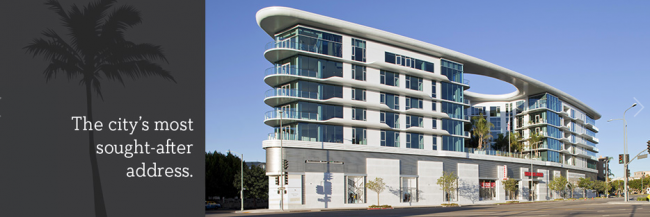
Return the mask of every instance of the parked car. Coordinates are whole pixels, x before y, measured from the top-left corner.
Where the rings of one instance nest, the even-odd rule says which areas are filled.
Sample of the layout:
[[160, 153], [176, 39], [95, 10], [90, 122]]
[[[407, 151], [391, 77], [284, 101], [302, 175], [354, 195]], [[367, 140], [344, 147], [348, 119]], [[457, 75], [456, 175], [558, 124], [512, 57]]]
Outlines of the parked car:
[[209, 209], [216, 209], [221, 208], [221, 204], [217, 203], [213, 201], [205, 201], [205, 206], [206, 210]]

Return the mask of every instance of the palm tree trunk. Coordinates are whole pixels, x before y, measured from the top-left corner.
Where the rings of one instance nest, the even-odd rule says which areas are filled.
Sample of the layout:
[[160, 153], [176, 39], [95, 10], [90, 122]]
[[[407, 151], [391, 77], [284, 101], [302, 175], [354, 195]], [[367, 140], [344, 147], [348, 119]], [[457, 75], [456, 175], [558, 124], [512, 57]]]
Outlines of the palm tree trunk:
[[[100, 176], [98, 168], [96, 153], [94, 151], [94, 129], [89, 131], [89, 154], [91, 166], [93, 183], [95, 214], [96, 217], [106, 217], [107, 215], [105, 206], [104, 202], [103, 193]], [[87, 110], [87, 119], [93, 124], [92, 105], [92, 94], [91, 81], [86, 81], [86, 88]]]

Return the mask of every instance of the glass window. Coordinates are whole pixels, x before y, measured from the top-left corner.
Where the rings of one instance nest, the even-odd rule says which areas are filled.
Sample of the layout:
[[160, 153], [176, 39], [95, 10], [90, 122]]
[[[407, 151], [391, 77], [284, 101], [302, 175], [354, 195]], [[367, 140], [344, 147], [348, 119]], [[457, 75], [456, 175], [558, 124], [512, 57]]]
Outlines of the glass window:
[[423, 134], [413, 133], [406, 133], [406, 148], [421, 149], [423, 149]]
[[431, 96], [432, 98], [436, 98], [436, 81], [432, 81], [432, 89], [431, 87], [432, 91]]
[[399, 75], [400, 74], [382, 70], [380, 72], [380, 83], [386, 85], [399, 87]]
[[398, 113], [386, 112], [382, 111], [380, 114], [380, 122], [382, 123], [386, 123], [389, 127], [394, 128], [399, 128], [399, 115]]
[[414, 90], [422, 91], [422, 83], [423, 79], [421, 78], [405, 75], [406, 88]]
[[[490, 130], [495, 131], [500, 131], [501, 129], [501, 118], [499, 117], [490, 117], [489, 120], [489, 122], [493, 124], [494, 126], [490, 128]], [[495, 136], [494, 138], [496, 138]]]
[[399, 110], [399, 96], [397, 95], [386, 93], [380, 93], [380, 103], [383, 104], [387, 105], [390, 108], [395, 110]]
[[461, 64], [442, 59], [441, 62], [441, 74], [446, 76], [449, 80], [453, 82], [462, 83], [464, 79], [463, 76], [463, 65]]
[[496, 193], [495, 188], [496, 190], [496, 184], [495, 180], [479, 180], [479, 186], [480, 198], [478, 198], [482, 201], [489, 200], [495, 200], [496, 198]]
[[355, 100], [362, 101], [366, 101], [366, 90], [362, 89], [355, 88], [351, 88], [352, 94], [352, 99]]
[[464, 112], [463, 105], [459, 104], [452, 103], [446, 102], [441, 102], [441, 111], [444, 113], [448, 114], [450, 118], [461, 119], [463, 118], [464, 114]]
[[381, 133], [381, 146], [395, 147], [399, 147], [399, 132], [395, 131], [386, 130], [382, 130]]
[[363, 81], [366, 81], [366, 67], [352, 64], [351, 66], [352, 70], [352, 79]]
[[406, 203], [414, 202], [418, 202], [418, 185], [417, 178], [415, 177], [401, 177], [401, 184], [400, 182], [401, 189], [400, 187], [401, 202]]
[[352, 38], [352, 60], [354, 60], [364, 62], [366, 61], [366, 42], [362, 40]]
[[408, 67], [422, 70], [430, 72], [434, 72], [434, 64], [430, 62], [425, 61], [409, 57], [397, 54], [394, 54], [389, 52], [385, 52], [385, 62], [404, 66]]
[[491, 106], [490, 109], [490, 116], [493, 117], [499, 117], [501, 116], [500, 107], [498, 106]]
[[365, 197], [366, 199], [365, 190], [365, 176], [346, 176], [346, 194], [347, 198], [346, 203], [350, 204], [357, 203], [365, 203]]
[[436, 101], [432, 101], [432, 111], [437, 111], [437, 106], [436, 103], [437, 105]]
[[443, 143], [442, 150], [450, 151], [454, 151], [463, 152], [464, 150], [464, 138], [460, 137], [444, 136], [442, 136]]
[[352, 118], [353, 120], [357, 120], [366, 121], [366, 109], [362, 108], [358, 108], [352, 107]]
[[[339, 62], [321, 59], [312, 57], [304, 56], [298, 56], [289, 58], [276, 62], [275, 66], [272, 72], [276, 74], [287, 74], [319, 78], [339, 77], [343, 77], [342, 72], [343, 63]], [[267, 70], [267, 75], [269, 73]]]
[[432, 129], [437, 129], [437, 121], [438, 119], [433, 118], [432, 121]]
[[432, 150], [437, 150], [437, 138], [439, 138], [435, 135], [433, 135], [432, 137], [432, 141], [433, 147], [432, 145]]
[[441, 98], [443, 99], [462, 103], [464, 101], [463, 94], [463, 87], [459, 85], [445, 82], [440, 82], [441, 86]]
[[302, 27], [297, 27], [279, 34], [276, 38], [275, 48], [288, 48], [301, 50], [338, 57], [342, 57], [342, 36]]
[[406, 97], [406, 108], [407, 110], [412, 108], [417, 109], [422, 109], [423, 105], [423, 100], [418, 98], [416, 98]]
[[363, 145], [367, 144], [366, 135], [366, 129], [364, 128], [352, 128], [352, 144], [359, 144]]
[[423, 127], [423, 118], [422, 116], [406, 115], [406, 122], [407, 128], [412, 127]]

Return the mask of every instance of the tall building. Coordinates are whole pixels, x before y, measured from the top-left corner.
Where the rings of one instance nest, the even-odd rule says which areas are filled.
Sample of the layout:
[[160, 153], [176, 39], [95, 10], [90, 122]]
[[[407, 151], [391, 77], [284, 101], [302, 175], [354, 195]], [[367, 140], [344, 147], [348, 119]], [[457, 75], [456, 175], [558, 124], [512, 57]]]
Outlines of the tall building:
[[[365, 207], [378, 201], [377, 194], [367, 189], [365, 185], [376, 178], [382, 178], [388, 188], [379, 195], [380, 203], [396, 206], [414, 206], [439, 205], [448, 199], [459, 204], [488, 203], [510, 200], [549, 200], [561, 195], [548, 189], [548, 182], [557, 176], [567, 177], [573, 183], [583, 176], [596, 180], [597, 129], [594, 122], [601, 117], [595, 110], [577, 99], [551, 86], [519, 73], [468, 55], [410, 38], [341, 20], [286, 7], [267, 7], [256, 14], [258, 25], [274, 40], [267, 44], [264, 56], [273, 66], [266, 70], [264, 81], [270, 87], [263, 101], [271, 107], [263, 121], [274, 130], [262, 144], [267, 154], [267, 174], [269, 178], [269, 209], [280, 209], [281, 199], [284, 209]], [[494, 126], [489, 130], [496, 139], [501, 134], [517, 133], [521, 136], [515, 139], [526, 148], [516, 152], [508, 145], [495, 150], [490, 143], [483, 149], [474, 148], [475, 139], [472, 135], [472, 117], [481, 115]], [[489, 76], [509, 83], [518, 88], [514, 93], [493, 95], [469, 92], [469, 81], [463, 78], [465, 73]], [[436, 183], [443, 172], [452, 172], [458, 176], [457, 191], [444, 194]], [[518, 180], [518, 192], [506, 192], [501, 182], [508, 178]], [[541, 138], [534, 146], [527, 145], [533, 133]], [[280, 177], [288, 173], [287, 180]], [[580, 197], [582, 190], [574, 193]]]

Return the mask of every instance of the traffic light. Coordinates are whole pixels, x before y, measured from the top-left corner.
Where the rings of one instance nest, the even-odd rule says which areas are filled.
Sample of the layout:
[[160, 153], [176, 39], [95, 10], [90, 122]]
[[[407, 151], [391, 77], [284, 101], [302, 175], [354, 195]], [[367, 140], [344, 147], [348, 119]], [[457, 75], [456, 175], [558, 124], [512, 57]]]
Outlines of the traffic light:
[[285, 172], [284, 175], [285, 186], [286, 185], [290, 184], [289, 183], [288, 174], [288, 172]]
[[628, 168], [627, 173], [627, 177], [630, 177], [630, 170]]
[[276, 185], [280, 185], [280, 178], [281, 177], [277, 176], [275, 178], [275, 183]]
[[619, 164], [623, 164], [624, 160], [623, 159], [623, 154], [619, 154]]
[[629, 163], [630, 158], [629, 160], [629, 154], [625, 154], [624, 158], [625, 156], [625, 162], [626, 164]]
[[285, 159], [283, 165], [284, 169], [287, 170], [289, 165], [288, 162], [289, 161]]
[[648, 140], [647, 145], [647, 150], [650, 155], [650, 140]]

